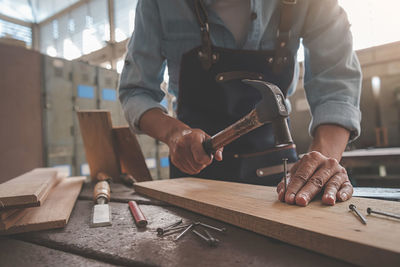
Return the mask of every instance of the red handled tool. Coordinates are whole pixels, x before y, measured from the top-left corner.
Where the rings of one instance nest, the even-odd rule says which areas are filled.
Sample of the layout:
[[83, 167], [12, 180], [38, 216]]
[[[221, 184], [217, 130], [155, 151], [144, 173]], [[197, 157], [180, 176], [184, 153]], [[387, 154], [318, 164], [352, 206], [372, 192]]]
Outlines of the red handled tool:
[[135, 222], [138, 227], [145, 227], [147, 224], [148, 223], [144, 215], [139, 207], [135, 201], [129, 201], [128, 204], [131, 212], [134, 218]]

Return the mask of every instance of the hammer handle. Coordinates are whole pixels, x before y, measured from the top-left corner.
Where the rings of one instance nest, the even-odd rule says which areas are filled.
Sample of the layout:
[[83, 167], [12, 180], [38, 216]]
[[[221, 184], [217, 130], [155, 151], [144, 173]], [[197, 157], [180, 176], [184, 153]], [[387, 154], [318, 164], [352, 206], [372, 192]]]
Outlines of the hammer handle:
[[241, 136], [251, 131], [252, 130], [261, 126], [264, 124], [259, 121], [256, 111], [252, 110], [251, 112], [241, 119], [235, 123], [221, 131], [216, 134], [209, 139], [203, 142], [203, 147], [206, 153], [210, 155], [215, 153], [219, 149], [232, 142]]

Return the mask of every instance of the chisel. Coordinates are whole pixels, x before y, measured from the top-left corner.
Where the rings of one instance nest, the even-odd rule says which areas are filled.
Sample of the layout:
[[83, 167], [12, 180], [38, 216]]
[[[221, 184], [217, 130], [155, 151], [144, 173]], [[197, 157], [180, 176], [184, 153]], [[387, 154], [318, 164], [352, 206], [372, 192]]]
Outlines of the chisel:
[[92, 217], [91, 227], [96, 227], [107, 226], [111, 225], [111, 214], [110, 207], [108, 203], [110, 199], [110, 187], [107, 181], [100, 181], [95, 185], [94, 192], [94, 198], [95, 204], [93, 208]]

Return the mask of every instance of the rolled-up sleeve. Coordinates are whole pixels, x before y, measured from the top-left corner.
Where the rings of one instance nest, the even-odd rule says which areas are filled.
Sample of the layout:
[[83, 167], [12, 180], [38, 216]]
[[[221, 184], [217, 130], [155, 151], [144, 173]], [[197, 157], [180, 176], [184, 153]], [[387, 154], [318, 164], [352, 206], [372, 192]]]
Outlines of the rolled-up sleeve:
[[359, 62], [353, 49], [353, 41], [347, 16], [343, 9], [338, 5], [336, 0], [328, 0], [324, 1], [316, 0], [310, 2], [309, 11], [303, 29], [303, 43], [305, 50], [305, 70], [304, 85], [308, 101], [310, 105], [312, 115], [312, 119], [309, 130], [312, 136], [316, 128], [322, 124], [334, 124], [342, 126], [350, 131], [350, 140], [353, 140], [359, 136], [360, 130], [361, 113], [359, 107], [361, 88], [361, 70]]
[[166, 112], [166, 110], [160, 103], [166, 94], [161, 90], [160, 85], [163, 79], [163, 75], [165, 68], [165, 60], [161, 53], [161, 42], [162, 36], [158, 6], [156, 0], [139, 0], [136, 11], [135, 24], [135, 30], [129, 42], [124, 66], [121, 75], [119, 86], [119, 98], [122, 105], [125, 116], [132, 130], [138, 133], [140, 132], [139, 123], [141, 116], [147, 111], [154, 108], [159, 108]]

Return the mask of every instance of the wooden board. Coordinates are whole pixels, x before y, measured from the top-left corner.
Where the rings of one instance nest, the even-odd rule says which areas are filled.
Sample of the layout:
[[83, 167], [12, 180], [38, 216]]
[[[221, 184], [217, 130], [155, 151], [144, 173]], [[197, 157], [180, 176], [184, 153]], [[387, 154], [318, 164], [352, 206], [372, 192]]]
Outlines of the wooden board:
[[5, 209], [26, 207], [39, 206], [44, 202], [50, 190], [58, 181], [56, 170], [51, 168], [38, 168], [15, 178], [4, 183], [0, 184], [0, 210], [5, 210]]
[[115, 136], [116, 151], [118, 155], [121, 167], [122, 172], [130, 174], [138, 181], [148, 181], [152, 180], [151, 175], [147, 167], [142, 151], [138, 142], [135, 136], [128, 127], [117, 127], [113, 128], [114, 138]]
[[368, 207], [395, 213], [399, 213], [400, 203], [387, 201], [361, 198], [354, 198], [344, 203], [338, 203], [334, 206], [325, 206], [319, 201], [314, 201], [307, 207], [288, 205], [277, 200], [277, 195], [274, 187], [269, 187], [192, 178], [175, 179], [136, 183], [135, 190], [140, 193], [213, 218], [304, 248], [311, 250], [355, 264], [369, 266], [392, 266], [400, 263], [400, 221], [379, 216], [367, 216], [368, 224], [364, 225], [350, 212], [348, 207], [350, 203], [355, 204], [364, 215]]
[[93, 180], [94, 180], [98, 172], [102, 172], [106, 173], [112, 177], [114, 181], [119, 181], [120, 169], [119, 161], [114, 149], [114, 143], [112, 131], [112, 125], [110, 112], [99, 110], [93, 111], [81, 111], [77, 112], [82, 136], [84, 144], [86, 157], [90, 170], [90, 174]]
[[86, 177], [71, 177], [69, 178], [63, 178], [58, 184], [50, 193], [45, 203], [40, 207], [27, 208], [18, 213], [6, 218], [5, 223], [7, 226], [7, 220], [13, 220], [13, 216], [20, 216], [20, 212], [24, 214], [14, 224], [4, 231], [0, 231], [0, 234], [9, 234], [57, 228], [61, 228], [66, 225], [81, 189], [83, 183]]
[[347, 168], [362, 167], [366, 167], [382, 165], [389, 166], [398, 166], [400, 163], [400, 147], [393, 147], [391, 148], [384, 148], [362, 149], [350, 151], [345, 151], [342, 156], [341, 164]]

